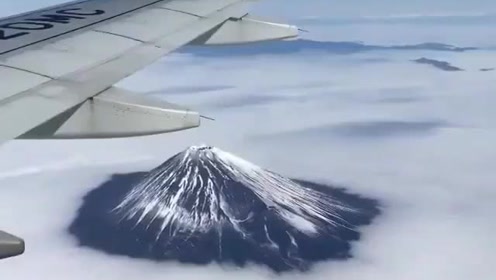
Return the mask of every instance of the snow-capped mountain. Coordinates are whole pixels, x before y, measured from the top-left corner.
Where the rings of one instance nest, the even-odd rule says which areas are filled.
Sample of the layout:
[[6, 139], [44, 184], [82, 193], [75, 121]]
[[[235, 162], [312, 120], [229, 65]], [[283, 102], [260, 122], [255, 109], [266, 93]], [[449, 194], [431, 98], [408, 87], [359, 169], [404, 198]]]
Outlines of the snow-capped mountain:
[[368, 223], [378, 212], [374, 201], [353, 196], [338, 190], [306, 182], [292, 180], [262, 168], [215, 147], [196, 146], [178, 154], [148, 173], [136, 174], [124, 180], [114, 179], [88, 195], [78, 217], [70, 228], [79, 239], [81, 244], [101, 249], [111, 253], [163, 260], [175, 260], [191, 263], [209, 263], [213, 261], [241, 265], [251, 262], [266, 264], [277, 272], [292, 269], [306, 270], [313, 261], [331, 258], [349, 258], [349, 241], [360, 238], [355, 226]]

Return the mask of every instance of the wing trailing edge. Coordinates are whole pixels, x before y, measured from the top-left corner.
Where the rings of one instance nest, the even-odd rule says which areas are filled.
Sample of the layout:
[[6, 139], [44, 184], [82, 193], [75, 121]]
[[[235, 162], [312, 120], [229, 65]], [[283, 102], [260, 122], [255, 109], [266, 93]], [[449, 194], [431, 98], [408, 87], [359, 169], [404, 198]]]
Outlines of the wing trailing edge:
[[18, 139], [87, 139], [131, 137], [166, 133], [194, 128], [200, 125], [201, 114], [175, 104], [169, 103], [157, 98], [112, 87], [100, 94], [42, 124], [23, 135]]

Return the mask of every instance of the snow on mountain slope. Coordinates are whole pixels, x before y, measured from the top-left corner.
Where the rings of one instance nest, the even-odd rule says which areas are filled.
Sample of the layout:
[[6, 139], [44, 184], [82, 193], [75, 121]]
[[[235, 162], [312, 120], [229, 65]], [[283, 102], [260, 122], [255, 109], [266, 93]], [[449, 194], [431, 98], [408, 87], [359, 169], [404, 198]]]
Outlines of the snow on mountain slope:
[[349, 257], [350, 241], [359, 239], [357, 226], [369, 223], [379, 212], [375, 201], [347, 194], [342, 190], [302, 181], [292, 180], [262, 168], [231, 154], [214, 147], [196, 146], [181, 152], [150, 172], [119, 175], [87, 195], [78, 216], [69, 230], [77, 236], [81, 244], [111, 253], [158, 260], [175, 260], [188, 263], [205, 264], [215, 261], [219, 263], [233, 263], [239, 266], [252, 262], [266, 265], [278, 272], [294, 269], [307, 270], [313, 261], [335, 258], [342, 259]]

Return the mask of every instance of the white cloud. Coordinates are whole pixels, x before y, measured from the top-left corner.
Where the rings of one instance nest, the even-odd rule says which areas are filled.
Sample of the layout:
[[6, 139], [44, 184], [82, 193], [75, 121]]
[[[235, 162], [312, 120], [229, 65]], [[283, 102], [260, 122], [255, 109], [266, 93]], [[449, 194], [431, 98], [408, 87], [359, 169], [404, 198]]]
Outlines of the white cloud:
[[[238, 270], [216, 266], [196, 267], [167, 263], [158, 263], [113, 256], [76, 247], [74, 238], [64, 232], [81, 204], [82, 196], [114, 172], [145, 170], [156, 165], [187, 146], [202, 143], [215, 145], [283, 174], [343, 184], [354, 192], [381, 199], [386, 211], [375, 223], [363, 230], [365, 236], [352, 247], [355, 258], [346, 262], [327, 262], [319, 264], [306, 279], [450, 279], [493, 279], [496, 256], [496, 219], [496, 193], [494, 189], [496, 160], [496, 126], [494, 72], [479, 72], [478, 68], [496, 66], [496, 52], [459, 53], [382, 51], [345, 56], [306, 52], [289, 55], [262, 55], [251, 57], [209, 58], [180, 54], [169, 57], [122, 83], [125, 87], [142, 91], [154, 91], [165, 87], [222, 86], [219, 90], [162, 96], [170, 101], [188, 105], [216, 118], [216, 122], [207, 122], [199, 129], [167, 135], [131, 139], [63, 142], [14, 142], [0, 147], [0, 227], [25, 237], [28, 245], [25, 256], [0, 261], [0, 279], [155, 279], [215, 279], [233, 277], [240, 279], [269, 279], [272, 275], [263, 268], [254, 267]], [[402, 137], [387, 135], [379, 137], [345, 137], [334, 130], [335, 126], [355, 122], [367, 123], [385, 121], [418, 122], [444, 120], [449, 126]], [[448, 61], [468, 71], [452, 73], [408, 62], [422, 56]], [[286, 279], [304, 278], [301, 274], [282, 276]], [[405, 102], [393, 102], [391, 97], [403, 97]], [[307, 128], [321, 128], [310, 133]], [[380, 62], [369, 63], [372, 58]]]

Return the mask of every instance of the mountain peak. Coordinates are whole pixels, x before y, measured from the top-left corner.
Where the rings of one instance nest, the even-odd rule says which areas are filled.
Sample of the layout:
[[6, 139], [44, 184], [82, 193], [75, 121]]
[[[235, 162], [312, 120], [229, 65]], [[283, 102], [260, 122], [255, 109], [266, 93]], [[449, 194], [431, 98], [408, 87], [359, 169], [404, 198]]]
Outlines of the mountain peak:
[[[192, 161], [191, 163], [197, 164], [201, 164], [205, 161], [215, 162], [219, 164], [236, 167], [238, 169], [261, 169], [261, 168], [233, 154], [224, 151], [216, 147], [203, 144], [196, 146], [192, 146], [180, 153], [176, 154], [173, 158], [181, 159], [188, 162]], [[168, 164], [167, 162], [162, 165]]]
[[186, 149], [183, 153], [198, 153], [207, 152], [211, 152], [214, 150], [218, 150], [218, 149], [212, 146], [207, 145], [205, 144], [201, 144], [203, 145], [193, 146], [192, 146]]

